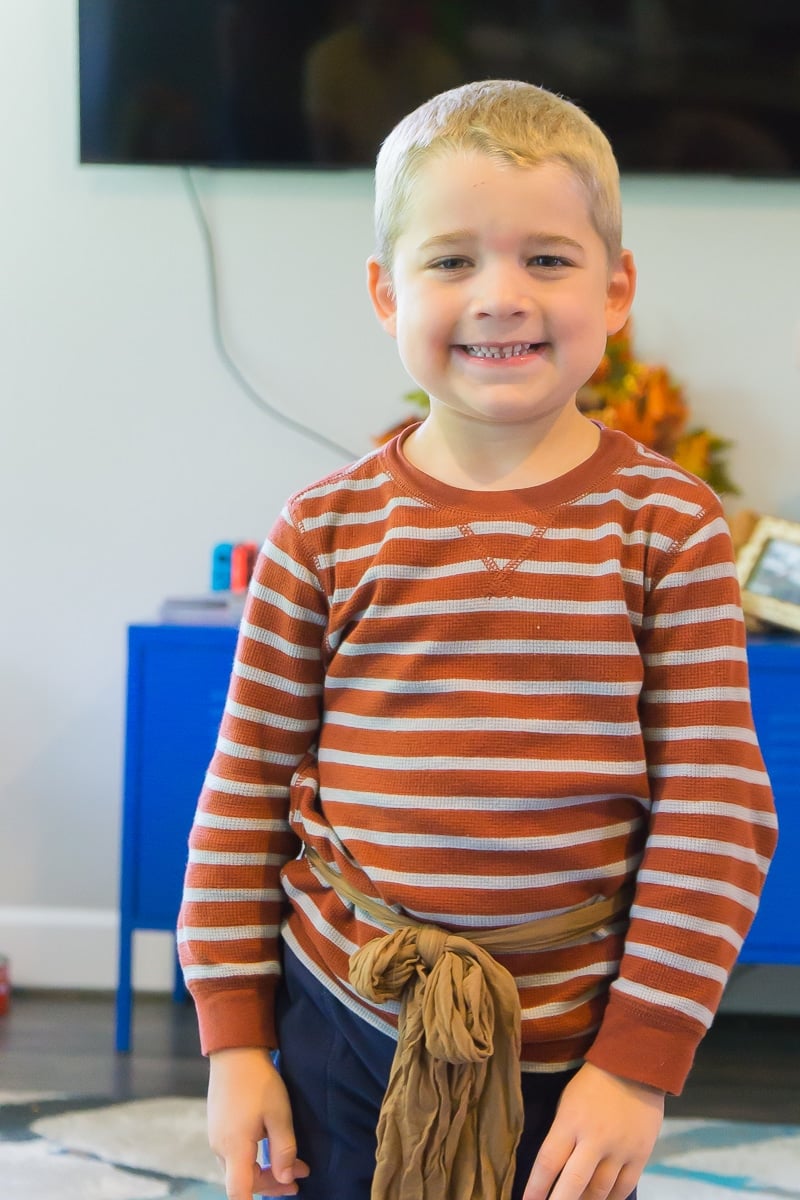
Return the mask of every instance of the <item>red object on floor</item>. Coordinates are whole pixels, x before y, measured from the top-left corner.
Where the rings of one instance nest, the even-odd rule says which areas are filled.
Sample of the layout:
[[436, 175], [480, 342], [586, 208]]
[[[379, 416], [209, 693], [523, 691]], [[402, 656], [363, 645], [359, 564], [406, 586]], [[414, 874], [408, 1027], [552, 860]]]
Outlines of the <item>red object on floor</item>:
[[10, 967], [8, 958], [0, 954], [0, 1017], [9, 1011], [11, 995]]

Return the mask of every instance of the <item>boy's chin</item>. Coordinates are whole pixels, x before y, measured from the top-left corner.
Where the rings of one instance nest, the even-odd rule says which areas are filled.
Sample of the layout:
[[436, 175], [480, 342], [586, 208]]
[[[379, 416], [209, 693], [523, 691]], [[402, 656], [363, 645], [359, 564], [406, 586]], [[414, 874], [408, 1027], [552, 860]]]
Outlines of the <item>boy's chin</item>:
[[431, 423], [448, 427], [461, 426], [468, 427], [527, 428], [534, 429], [544, 424], [549, 425], [557, 422], [566, 408], [574, 408], [572, 401], [562, 404], [550, 404], [522, 399], [506, 399], [497, 397], [480, 403], [431, 405]]

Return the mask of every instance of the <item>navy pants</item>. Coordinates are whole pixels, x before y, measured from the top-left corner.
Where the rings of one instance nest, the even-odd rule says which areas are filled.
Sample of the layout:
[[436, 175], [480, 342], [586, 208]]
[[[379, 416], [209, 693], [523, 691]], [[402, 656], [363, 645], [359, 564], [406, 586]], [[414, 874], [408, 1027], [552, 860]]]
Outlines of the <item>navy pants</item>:
[[[308, 1163], [312, 1172], [307, 1180], [298, 1181], [301, 1200], [369, 1200], [375, 1160], [377, 1122], [394, 1055], [395, 1042], [344, 1006], [284, 946], [284, 976], [277, 1000], [278, 1033], [281, 1047], [280, 1067], [291, 1101], [299, 1157]], [[550, 1075], [523, 1073], [524, 1130], [518, 1155], [512, 1200], [521, 1200], [536, 1154], [551, 1126], [560, 1094], [573, 1073]]]

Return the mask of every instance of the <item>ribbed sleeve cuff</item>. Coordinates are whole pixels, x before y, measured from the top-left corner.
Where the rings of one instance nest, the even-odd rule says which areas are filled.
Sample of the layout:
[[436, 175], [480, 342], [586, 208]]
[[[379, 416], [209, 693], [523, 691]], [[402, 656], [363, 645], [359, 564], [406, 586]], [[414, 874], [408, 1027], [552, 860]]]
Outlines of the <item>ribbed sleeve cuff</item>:
[[634, 1010], [624, 1000], [612, 996], [596, 1039], [585, 1057], [587, 1061], [615, 1075], [676, 1095], [682, 1091], [693, 1062], [697, 1047], [705, 1031], [698, 1023], [687, 1021], [680, 1025], [656, 1026], [643, 1021], [641, 1012]]
[[224, 1049], [251, 1047], [277, 1048], [277, 1040], [274, 1013], [274, 1003], [279, 977], [269, 976], [259, 980], [257, 985], [243, 987], [240, 980], [232, 981], [230, 986], [216, 981], [212, 991], [202, 984], [193, 986], [192, 992], [197, 1012], [202, 1054], [208, 1055]]

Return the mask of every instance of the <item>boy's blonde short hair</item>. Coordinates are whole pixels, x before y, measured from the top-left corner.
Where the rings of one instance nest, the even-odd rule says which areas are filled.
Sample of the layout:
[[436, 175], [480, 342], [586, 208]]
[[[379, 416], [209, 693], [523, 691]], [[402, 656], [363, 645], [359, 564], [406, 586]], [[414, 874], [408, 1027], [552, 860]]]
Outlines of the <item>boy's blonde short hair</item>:
[[478, 150], [496, 159], [526, 167], [549, 162], [563, 163], [575, 174], [585, 189], [591, 220], [606, 247], [610, 264], [618, 260], [621, 250], [621, 205], [618, 167], [610, 143], [598, 126], [575, 104], [540, 87], [520, 81], [496, 80], [471, 83], [434, 96], [399, 122], [385, 139], [377, 158], [375, 178], [376, 257], [390, 271], [393, 253], [420, 166], [431, 156], [453, 151]]

